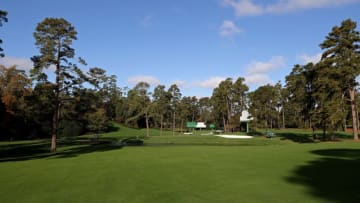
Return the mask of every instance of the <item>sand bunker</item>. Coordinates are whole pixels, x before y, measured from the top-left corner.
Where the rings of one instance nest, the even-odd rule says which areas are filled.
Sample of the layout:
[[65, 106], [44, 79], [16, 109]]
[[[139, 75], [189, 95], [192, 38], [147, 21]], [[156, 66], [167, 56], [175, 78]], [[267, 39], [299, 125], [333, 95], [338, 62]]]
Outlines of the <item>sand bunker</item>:
[[247, 139], [254, 138], [252, 136], [242, 135], [215, 135], [217, 136], [225, 138], [238, 139]]

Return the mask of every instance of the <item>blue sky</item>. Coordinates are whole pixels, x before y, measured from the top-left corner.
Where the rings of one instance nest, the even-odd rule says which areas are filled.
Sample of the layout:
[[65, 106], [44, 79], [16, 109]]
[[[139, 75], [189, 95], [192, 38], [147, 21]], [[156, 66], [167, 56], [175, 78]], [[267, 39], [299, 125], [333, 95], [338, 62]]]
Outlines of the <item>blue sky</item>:
[[244, 77], [251, 90], [268, 83], [273, 84], [284, 79], [290, 72], [294, 64], [302, 64], [318, 60], [321, 53], [319, 46], [334, 25], [338, 25], [347, 18], [360, 22], [360, 0], [188, 0], [90, 0], [64, 0], [60, 1], [44, 0], [1, 0], [0, 9], [8, 11], [9, 22], [0, 27], [0, 37], [4, 41], [2, 45], [5, 51], [6, 57], [0, 59], [0, 64], [8, 66], [16, 64], [25, 69], [31, 68], [30, 57], [39, 53], [34, 43], [33, 33], [37, 24], [47, 17], [63, 17], [75, 26], [78, 33], [78, 40], [73, 43], [77, 56], [83, 57], [89, 65], [84, 70], [93, 67], [100, 67], [117, 76], [119, 87], [131, 86], [140, 81], [146, 81], [153, 85], [163, 84], [168, 87], [176, 82], [185, 96], [211, 96], [213, 88], [221, 81], [229, 77], [233, 78]]

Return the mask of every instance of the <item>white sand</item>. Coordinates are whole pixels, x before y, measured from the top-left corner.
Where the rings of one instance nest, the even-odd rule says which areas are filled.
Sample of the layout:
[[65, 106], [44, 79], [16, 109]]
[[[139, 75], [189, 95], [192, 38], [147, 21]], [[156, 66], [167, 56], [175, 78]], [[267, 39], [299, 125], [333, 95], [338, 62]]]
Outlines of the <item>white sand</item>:
[[254, 138], [252, 136], [242, 135], [215, 135], [218, 136], [225, 138], [240, 139], [247, 139]]

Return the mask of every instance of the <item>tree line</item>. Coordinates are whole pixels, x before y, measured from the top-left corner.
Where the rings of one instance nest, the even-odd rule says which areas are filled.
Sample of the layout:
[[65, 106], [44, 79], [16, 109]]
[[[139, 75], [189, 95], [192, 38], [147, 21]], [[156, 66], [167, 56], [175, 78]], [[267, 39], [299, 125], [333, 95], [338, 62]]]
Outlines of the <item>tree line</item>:
[[[360, 36], [356, 28], [356, 23], [350, 19], [344, 20], [340, 26], [334, 26], [320, 46], [323, 50], [322, 58], [318, 63], [300, 64], [295, 65], [289, 75], [286, 76], [284, 86], [279, 82], [274, 85], [269, 84], [261, 86], [250, 92], [244, 78], [229, 78], [221, 82], [214, 90], [210, 97], [199, 98], [192, 96], [183, 96], [179, 87], [175, 84], [169, 86], [159, 85], [153, 88], [146, 82], [140, 82], [131, 89], [118, 87], [116, 75], [108, 75], [104, 69], [96, 67], [83, 71], [87, 65], [85, 60], [76, 56], [72, 43], [77, 39], [77, 32], [74, 26], [63, 18], [46, 18], [36, 26], [34, 34], [35, 44], [40, 53], [31, 58], [34, 65], [29, 74], [15, 66], [7, 67], [0, 65], [0, 128], [2, 140], [52, 137], [51, 151], [56, 151], [56, 141], [59, 136], [77, 136], [88, 132], [99, 133], [111, 130], [114, 120], [130, 127], [147, 129], [147, 136], [150, 136], [149, 128], [159, 128], [161, 136], [164, 129], [172, 130], [174, 135], [176, 131], [185, 131], [186, 121], [200, 121], [213, 124], [227, 132], [241, 129], [239, 119], [245, 109], [252, 115], [251, 128], [310, 128], [323, 130], [323, 140], [334, 131], [343, 130], [351, 126], [354, 134], [354, 139], [358, 139], [359, 120], [358, 113], [357, 77], [360, 69]], [[7, 20], [5, 11], [0, 11], [0, 25]], [[48, 71], [53, 71], [54, 79], [49, 79]]]

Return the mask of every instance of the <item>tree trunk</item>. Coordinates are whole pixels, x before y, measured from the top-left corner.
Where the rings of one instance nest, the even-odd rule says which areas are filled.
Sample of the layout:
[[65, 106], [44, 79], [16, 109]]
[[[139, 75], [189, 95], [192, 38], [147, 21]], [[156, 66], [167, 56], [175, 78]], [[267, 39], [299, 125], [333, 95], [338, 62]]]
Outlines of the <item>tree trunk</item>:
[[52, 132], [51, 147], [51, 152], [56, 152], [56, 146], [57, 130], [57, 125], [58, 121], [57, 116], [58, 118], [57, 107], [56, 110], [54, 112], [52, 122]]
[[231, 118], [231, 105], [230, 100], [227, 95], [226, 99], [227, 107], [227, 118], [228, 124]]
[[285, 129], [285, 112], [284, 114], [285, 110], [283, 106], [282, 113], [282, 128]]
[[359, 117], [357, 104], [355, 102], [355, 106], [356, 118], [358, 131], [358, 133], [360, 128], [359, 123]]
[[148, 113], [146, 111], [145, 113], [145, 119], [146, 121], [147, 135], [145, 136], [149, 137], [150, 136], [149, 125]]
[[281, 113], [279, 109], [278, 108], [277, 117], [277, 128], [281, 129], [279, 128], [281, 128], [280, 119], [280, 115]]
[[355, 88], [352, 88], [349, 90], [350, 98], [351, 105], [352, 115], [353, 133], [354, 139], [355, 140], [357, 141], [359, 139], [358, 136], [358, 123], [357, 118], [359, 117], [355, 114], [357, 114], [356, 107], [356, 103], [355, 99], [356, 93]]
[[161, 115], [160, 128], [160, 136], [162, 136], [163, 132], [163, 115]]
[[224, 115], [223, 118], [223, 122], [224, 128], [224, 132], [227, 132], [226, 123]]
[[[347, 120], [346, 115], [344, 118], [343, 116], [342, 123], [342, 131], [345, 132], [346, 132], [347, 126]], [[343, 114], [347, 111], [346, 110], [345, 108], [346, 108], [344, 104], [345, 98], [345, 93], [343, 93], [342, 96], [342, 103], [341, 110]]]
[[175, 120], [176, 114], [175, 116], [175, 111], [174, 109], [173, 116], [173, 127], [172, 125], [173, 131], [172, 129], [173, 133], [172, 131], [173, 137], [175, 134]]
[[185, 121], [181, 120], [181, 128], [180, 132], [183, 133], [183, 122]]
[[56, 77], [55, 90], [55, 108], [52, 121], [52, 133], [51, 148], [51, 152], [56, 152], [56, 143], [59, 125], [60, 111], [60, 92], [62, 87], [60, 75], [61, 69], [61, 48], [62, 46], [60, 38], [58, 41], [59, 43], [57, 47], [57, 59], [55, 63], [56, 67], [55, 73]]
[[313, 140], [314, 142], [316, 140], [315, 127], [313, 126], [311, 126], [312, 130], [312, 134]]
[[58, 52], [57, 61], [55, 74], [56, 74], [55, 94], [55, 108], [52, 121], [52, 134], [51, 147], [51, 151], [52, 153], [56, 152], [56, 144], [58, 129], [59, 125], [60, 109], [60, 88], [61, 90], [60, 81], [60, 49], [59, 47]]
[[[56, 144], [58, 129], [59, 124], [60, 110], [60, 105], [58, 99], [57, 100], [55, 106], [55, 110], [53, 114], [52, 123], [52, 131], [51, 148], [51, 152], [56, 152]], [[56, 96], [57, 99], [59, 97], [57, 96]], [[58, 95], [58, 93], [56, 94]]]

